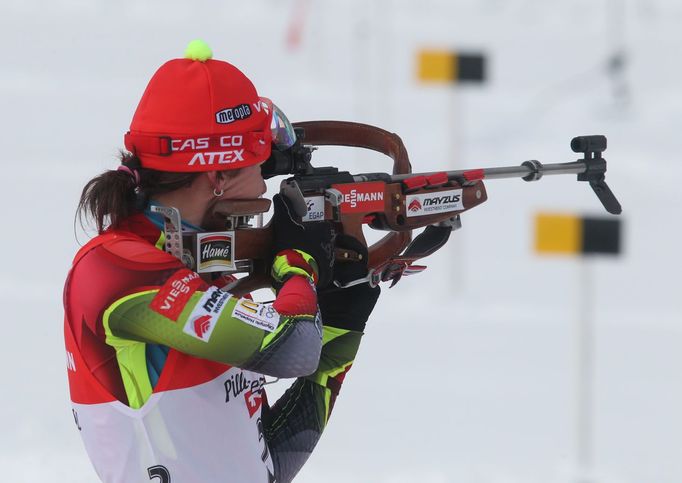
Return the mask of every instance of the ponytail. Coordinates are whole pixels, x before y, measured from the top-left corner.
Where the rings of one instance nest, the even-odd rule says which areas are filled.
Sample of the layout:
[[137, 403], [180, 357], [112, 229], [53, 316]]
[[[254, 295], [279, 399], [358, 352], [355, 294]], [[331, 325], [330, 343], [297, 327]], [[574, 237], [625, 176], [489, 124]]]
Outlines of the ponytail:
[[149, 200], [158, 195], [191, 185], [200, 173], [184, 173], [156, 171], [142, 167], [139, 158], [129, 152], [122, 152], [120, 158], [122, 165], [126, 169], [109, 170], [90, 180], [83, 189], [77, 209], [78, 216], [82, 222], [83, 217], [92, 219], [99, 233], [110, 227], [116, 228], [120, 221], [136, 213], [144, 210]]

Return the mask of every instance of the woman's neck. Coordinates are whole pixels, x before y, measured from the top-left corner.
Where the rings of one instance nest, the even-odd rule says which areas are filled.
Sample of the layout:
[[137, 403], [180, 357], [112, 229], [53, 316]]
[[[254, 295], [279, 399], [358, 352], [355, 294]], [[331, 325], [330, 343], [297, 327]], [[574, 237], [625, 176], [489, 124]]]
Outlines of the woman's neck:
[[155, 195], [155, 200], [165, 206], [173, 207], [178, 209], [182, 220], [197, 226], [201, 226], [203, 220], [211, 198], [203, 199], [204, 197], [198, 196], [197, 190], [192, 190], [185, 188], [180, 189], [167, 193]]

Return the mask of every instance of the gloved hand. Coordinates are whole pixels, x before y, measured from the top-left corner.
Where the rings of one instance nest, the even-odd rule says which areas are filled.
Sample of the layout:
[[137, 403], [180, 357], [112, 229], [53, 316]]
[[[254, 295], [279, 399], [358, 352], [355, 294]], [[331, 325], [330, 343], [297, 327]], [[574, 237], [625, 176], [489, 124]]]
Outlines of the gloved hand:
[[276, 282], [281, 283], [290, 275], [296, 274], [312, 276], [318, 288], [325, 287], [330, 281], [334, 263], [334, 239], [335, 235], [332, 224], [328, 222], [310, 222], [304, 223], [296, 216], [290, 201], [277, 193], [273, 198], [274, 212], [272, 223], [274, 233], [273, 246], [273, 264], [272, 275]]
[[[363, 332], [367, 321], [380, 295], [380, 290], [378, 286], [373, 288], [366, 282], [343, 289], [331, 284], [326, 288], [318, 291], [318, 303], [321, 312], [323, 325], [344, 329]], [[356, 239], [348, 235], [338, 234], [336, 238], [336, 246], [354, 251], [362, 255], [362, 259], [358, 261], [337, 261], [334, 266], [332, 279], [344, 284], [367, 276], [368, 249]]]

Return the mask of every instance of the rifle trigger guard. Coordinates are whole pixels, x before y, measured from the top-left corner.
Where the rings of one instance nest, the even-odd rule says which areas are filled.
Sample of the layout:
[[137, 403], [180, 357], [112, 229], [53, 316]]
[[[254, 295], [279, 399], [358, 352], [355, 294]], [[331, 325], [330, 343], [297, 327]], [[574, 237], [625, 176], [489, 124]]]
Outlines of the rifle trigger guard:
[[341, 283], [335, 280], [333, 283], [336, 287], [344, 289], [348, 288], [365, 283], [368, 283], [369, 286], [373, 288], [377, 286], [382, 280], [382, 275], [385, 265], [381, 265], [380, 267], [374, 268], [369, 269], [368, 273], [365, 277], [345, 283]]

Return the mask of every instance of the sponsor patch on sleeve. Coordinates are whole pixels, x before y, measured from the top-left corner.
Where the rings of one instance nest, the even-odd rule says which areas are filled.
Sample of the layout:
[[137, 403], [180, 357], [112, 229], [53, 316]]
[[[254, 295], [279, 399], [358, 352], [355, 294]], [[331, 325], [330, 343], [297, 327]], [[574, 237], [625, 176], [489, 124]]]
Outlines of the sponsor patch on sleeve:
[[265, 304], [259, 303], [246, 299], [240, 299], [233, 309], [232, 316], [233, 317], [255, 327], [268, 332], [272, 332], [278, 327], [280, 316], [271, 304]]
[[208, 342], [222, 312], [231, 296], [230, 294], [212, 286], [203, 295], [194, 308], [187, 321], [183, 329], [185, 333], [205, 342]]
[[166, 281], [150, 304], [151, 309], [171, 320], [176, 321], [193, 294], [202, 285], [202, 280], [198, 274], [188, 269], [183, 269], [178, 271]]

